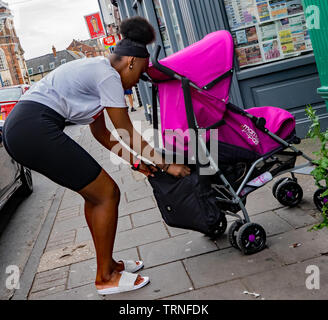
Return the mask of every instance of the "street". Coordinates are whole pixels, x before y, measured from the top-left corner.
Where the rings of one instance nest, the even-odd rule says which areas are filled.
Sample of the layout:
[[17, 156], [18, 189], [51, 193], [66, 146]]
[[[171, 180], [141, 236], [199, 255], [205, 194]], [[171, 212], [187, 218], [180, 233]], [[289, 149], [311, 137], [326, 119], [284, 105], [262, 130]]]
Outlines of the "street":
[[[109, 159], [110, 154], [95, 141], [88, 127], [70, 126], [64, 129], [95, 157], [119, 185], [121, 192], [118, 229], [113, 255], [117, 259], [142, 259], [146, 265], [140, 274], [150, 276], [151, 283], [138, 291], [102, 297], [97, 294], [94, 284], [96, 267], [95, 250], [84, 218], [82, 197], [69, 190], [57, 186], [34, 172], [35, 190], [33, 195], [22, 203], [14, 214], [1, 238], [0, 246], [1, 260], [1, 284], [6, 282], [5, 268], [9, 265], [18, 265], [21, 271], [20, 288], [14, 291], [1, 287], [2, 299], [19, 299], [111, 300], [129, 300], [186, 299], [191, 300], [234, 299], [261, 300], [280, 299], [326, 299], [328, 292], [327, 230], [308, 232], [309, 227], [320, 220], [320, 215], [313, 203], [312, 196], [316, 188], [310, 176], [299, 176], [299, 182], [305, 192], [302, 203], [294, 208], [285, 208], [271, 195], [272, 182], [248, 197], [247, 206], [252, 221], [259, 223], [265, 228], [268, 236], [266, 249], [252, 256], [245, 256], [231, 246], [227, 238], [227, 232], [215, 242], [196, 232], [169, 227], [163, 221], [154, 199], [151, 189], [143, 174], [132, 172], [127, 164], [113, 164]], [[131, 114], [133, 121], [142, 120], [142, 131], [150, 127], [144, 120], [143, 109]], [[300, 148], [310, 154], [317, 146], [309, 140], [304, 140]], [[312, 278], [314, 266], [318, 268], [320, 289], [316, 288]], [[232, 220], [229, 216], [229, 226]]]
[[[10, 274], [5, 272], [7, 267], [13, 265], [18, 266], [21, 272], [23, 271], [39, 236], [42, 235], [42, 228], [44, 228], [45, 221], [56, 196], [58, 196], [59, 186], [40, 174], [32, 172], [34, 192], [28, 198], [22, 199], [15, 196], [0, 213], [0, 284], [0, 300], [6, 300], [12, 298], [13, 290], [8, 290], [5, 285], [7, 279]], [[80, 136], [81, 126], [76, 125], [66, 127], [64, 131], [74, 139]], [[47, 238], [38, 240], [41, 241], [47, 241]], [[22, 287], [25, 285], [21, 282]]]

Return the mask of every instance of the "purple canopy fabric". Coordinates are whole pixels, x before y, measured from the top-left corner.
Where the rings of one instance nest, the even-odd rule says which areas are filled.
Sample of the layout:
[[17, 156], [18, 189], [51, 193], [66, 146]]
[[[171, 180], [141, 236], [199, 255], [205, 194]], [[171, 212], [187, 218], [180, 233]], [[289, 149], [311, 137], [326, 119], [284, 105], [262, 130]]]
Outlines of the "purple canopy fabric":
[[[226, 106], [229, 101], [229, 93], [232, 76], [228, 76], [209, 90], [200, 92], [191, 87], [191, 93], [194, 112], [199, 127], [208, 127], [224, 118], [226, 124], [219, 128], [217, 139], [221, 142], [250, 150], [262, 155], [276, 148], [278, 144], [273, 139], [256, 128], [252, 122], [247, 118], [229, 111]], [[207, 35], [204, 39], [160, 61], [161, 64], [173, 70], [177, 73], [189, 79], [199, 87], [203, 87], [233, 68], [234, 45], [232, 36], [228, 31], [222, 30]], [[158, 83], [162, 133], [164, 146], [169, 149], [175, 146], [182, 151], [188, 150], [188, 144], [184, 143], [185, 139], [189, 140], [188, 128], [184, 97], [181, 82], [176, 80]], [[284, 139], [290, 135], [295, 128], [295, 119], [290, 113], [283, 109], [272, 107], [260, 107], [246, 110], [257, 117], [264, 117], [267, 121], [267, 128]], [[151, 65], [148, 70], [148, 75], [155, 80], [164, 80], [169, 78]], [[181, 133], [181, 139], [176, 139], [176, 135], [164, 133], [179, 129]]]

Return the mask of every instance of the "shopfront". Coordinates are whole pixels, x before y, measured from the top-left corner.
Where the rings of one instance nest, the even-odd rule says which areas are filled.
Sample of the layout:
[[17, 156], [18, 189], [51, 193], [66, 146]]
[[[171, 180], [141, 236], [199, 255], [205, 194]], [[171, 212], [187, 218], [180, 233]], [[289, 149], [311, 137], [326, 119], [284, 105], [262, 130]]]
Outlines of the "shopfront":
[[[231, 92], [231, 101], [236, 104], [245, 108], [264, 106], [274, 106], [281, 107], [289, 111], [296, 117], [298, 135], [304, 137], [309, 126], [309, 122], [305, 114], [305, 106], [310, 104], [316, 109], [321, 121], [323, 128], [328, 127], [328, 116], [325, 103], [316, 91], [321, 86], [316, 66], [309, 34], [306, 23], [306, 17], [301, 0], [123, 0], [117, 0], [118, 7], [122, 18], [137, 15], [145, 16], [156, 28], [158, 42], [162, 47], [161, 57], [167, 56], [201, 39], [208, 33], [223, 29], [229, 30], [234, 38], [235, 48], [235, 72]], [[140, 84], [139, 88], [144, 104], [151, 104], [150, 89], [147, 84]], [[153, 50], [155, 45], [148, 49]]]

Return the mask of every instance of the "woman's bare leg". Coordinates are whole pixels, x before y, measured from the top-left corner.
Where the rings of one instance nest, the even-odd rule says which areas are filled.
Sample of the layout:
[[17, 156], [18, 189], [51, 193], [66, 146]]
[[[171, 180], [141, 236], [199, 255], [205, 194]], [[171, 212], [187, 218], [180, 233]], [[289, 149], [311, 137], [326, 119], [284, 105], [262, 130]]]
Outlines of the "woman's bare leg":
[[[79, 191], [79, 192], [86, 201], [85, 205], [87, 222], [91, 232], [96, 250], [97, 260], [97, 268], [96, 285], [98, 289], [117, 286], [121, 275], [117, 270], [119, 266], [113, 259], [112, 255], [117, 225], [118, 215], [118, 207], [120, 199], [120, 192], [118, 187], [115, 183], [103, 169], [99, 176], [91, 183], [86, 187]], [[138, 284], [142, 282], [144, 278], [138, 277], [135, 284]]]

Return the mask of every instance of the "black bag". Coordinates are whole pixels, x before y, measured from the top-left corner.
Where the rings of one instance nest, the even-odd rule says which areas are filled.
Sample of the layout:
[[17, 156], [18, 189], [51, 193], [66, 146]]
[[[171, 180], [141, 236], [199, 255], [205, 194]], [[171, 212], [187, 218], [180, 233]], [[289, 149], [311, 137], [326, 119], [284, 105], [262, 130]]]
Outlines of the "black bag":
[[191, 175], [181, 178], [176, 178], [168, 174], [159, 171], [155, 173], [155, 177], [148, 177], [149, 181], [153, 189], [154, 195], [163, 218], [167, 225], [174, 227], [198, 231], [210, 236], [219, 222], [225, 217], [217, 206], [214, 192], [211, 188], [209, 183], [205, 183], [208, 179], [197, 175], [196, 171], [192, 172]]

